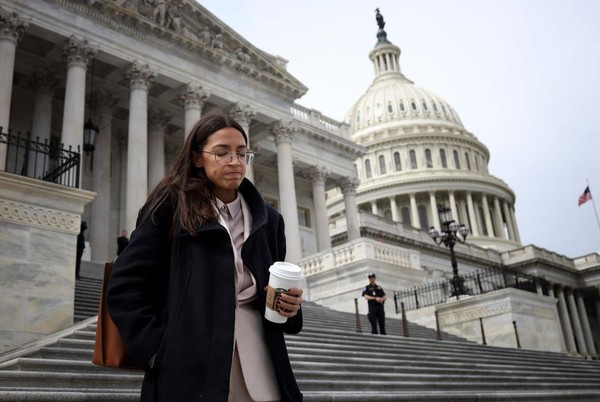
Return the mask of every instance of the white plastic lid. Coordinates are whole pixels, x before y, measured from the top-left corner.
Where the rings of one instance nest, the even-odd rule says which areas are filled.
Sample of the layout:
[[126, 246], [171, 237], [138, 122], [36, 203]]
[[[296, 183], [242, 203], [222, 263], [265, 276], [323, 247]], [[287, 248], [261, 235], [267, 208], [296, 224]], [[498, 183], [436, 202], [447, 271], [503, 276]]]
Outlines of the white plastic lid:
[[303, 275], [302, 268], [296, 265], [291, 263], [278, 261], [273, 264], [269, 269], [269, 272], [283, 279], [294, 280], [302, 279]]

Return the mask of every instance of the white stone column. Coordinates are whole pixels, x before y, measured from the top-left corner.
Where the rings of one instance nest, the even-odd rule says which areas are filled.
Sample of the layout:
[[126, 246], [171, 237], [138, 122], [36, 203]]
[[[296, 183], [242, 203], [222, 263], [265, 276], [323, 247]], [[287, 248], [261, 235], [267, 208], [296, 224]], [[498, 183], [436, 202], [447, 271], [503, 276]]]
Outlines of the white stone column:
[[579, 313], [579, 318], [581, 323], [584, 340], [587, 348], [588, 353], [593, 356], [597, 355], [596, 349], [593, 340], [593, 338], [583, 298], [579, 290], [575, 295], [577, 306]]
[[475, 211], [473, 200], [471, 192], [467, 192], [467, 204], [469, 220], [470, 229], [474, 236], [476, 237], [480, 235], [479, 230], [479, 228], [477, 222], [477, 217]]
[[[65, 147], [69, 147], [76, 152], [83, 152], [83, 135], [84, 119], [86, 100], [86, 75], [88, 62], [96, 55], [97, 50], [88, 45], [87, 41], [72, 36], [66, 41], [63, 51], [63, 57], [67, 62], [67, 72], [65, 94], [61, 141]], [[83, 163], [80, 163], [80, 189], [81, 185]]]
[[573, 329], [567, 308], [566, 300], [564, 294], [564, 289], [560, 284], [557, 288], [558, 300], [559, 317], [561, 321], [561, 325], [566, 345], [567, 352], [572, 353], [576, 353], [577, 351], [573, 335]]
[[430, 203], [430, 208], [433, 220], [433, 225], [437, 230], [441, 229], [441, 223], [439, 219], [439, 215], [438, 210], [436, 197], [434, 191], [429, 191]]
[[506, 238], [502, 216], [501, 208], [500, 206], [499, 199], [496, 195], [494, 198], [494, 217], [496, 229], [496, 236], [500, 239], [506, 239]]
[[486, 194], [482, 194], [482, 201], [485, 223], [488, 237], [494, 237], [494, 228], [492, 224], [492, 221], [490, 211]]
[[411, 212], [411, 214], [412, 226], [416, 228], [421, 228], [421, 223], [419, 217], [417, 205], [416, 200], [416, 194], [414, 193], [409, 193]]
[[167, 125], [172, 117], [164, 112], [154, 109], [150, 109], [149, 113], [148, 152], [148, 192], [151, 192], [165, 175], [165, 145], [164, 138]]
[[[54, 92], [58, 83], [53, 73], [47, 70], [37, 70], [30, 77], [29, 84], [35, 94], [31, 134], [31, 139], [40, 143], [50, 145], [50, 140], [52, 116], [52, 103]], [[49, 155], [32, 153], [29, 158], [29, 168], [28, 166], [29, 175], [34, 174], [38, 178], [48, 170]]]
[[340, 181], [339, 185], [343, 194], [344, 198], [345, 211], [347, 226], [347, 233], [348, 241], [351, 241], [360, 238], [360, 229], [358, 221], [358, 213], [356, 201], [356, 189], [359, 183], [358, 179], [354, 177], [349, 177]]
[[126, 213], [126, 229], [131, 233], [135, 226], [139, 210], [143, 205], [148, 193], [148, 165], [147, 161], [148, 143], [148, 132], [147, 128], [148, 112], [148, 89], [157, 74], [149, 69], [149, 65], [143, 65], [138, 61], [133, 61], [125, 77], [130, 80], [130, 99], [128, 133]]
[[458, 222], [460, 222], [460, 218], [458, 212], [455, 195], [454, 191], [449, 191], [449, 201], [453, 219]]
[[379, 211], [378, 212], [377, 200], [372, 200], [370, 201], [371, 207], [371, 211], [373, 215], [378, 215]]
[[[252, 150], [253, 145], [251, 139], [250, 133], [250, 129], [251, 119], [256, 115], [256, 111], [249, 105], [245, 105], [240, 103], [236, 103], [230, 108], [229, 113], [242, 127], [246, 133], [248, 137], [248, 148]], [[254, 177], [253, 164], [247, 166], [246, 173], [245, 177], [254, 183]]]
[[[20, 18], [16, 13], [9, 14], [0, 8], [0, 110], [0, 126], [5, 133], [10, 129], [10, 115], [14, 69], [16, 50], [17, 44], [25, 30], [29, 27], [29, 23]], [[7, 149], [6, 144], [0, 143], [0, 170], [5, 170]]]
[[509, 209], [510, 214], [510, 218], [512, 223], [514, 233], [516, 242], [521, 243], [520, 235], [517, 223], [514, 209], [514, 205], [512, 205]]
[[271, 125], [270, 129], [274, 136], [277, 147], [277, 165], [279, 189], [280, 207], [281, 213], [285, 221], [285, 228], [287, 243], [287, 261], [294, 262], [302, 258], [301, 241], [299, 231], [298, 213], [293, 165], [292, 140], [293, 135], [296, 129], [292, 126], [291, 122], [283, 121], [277, 121]]
[[395, 196], [391, 196], [390, 198], [389, 196], [390, 204], [390, 208], [392, 215], [392, 219], [395, 223], [396, 222], [400, 221], [400, 218], [397, 205], [396, 198]]
[[582, 354], [586, 355], [588, 352], [586, 344], [584, 338], [580, 320], [579, 319], [579, 315], [575, 301], [574, 295], [572, 290], [567, 290], [566, 295], [567, 302], [572, 323], [578, 350]]
[[313, 166], [308, 173], [308, 177], [312, 180], [313, 203], [314, 202], [317, 243], [318, 251], [326, 250], [331, 248], [331, 240], [329, 232], [329, 221], [327, 213], [325, 187], [325, 183], [328, 176], [328, 172], [323, 166]]
[[94, 93], [93, 105], [99, 118], [98, 124], [99, 132], [94, 153], [94, 162], [92, 174], [92, 190], [97, 194], [91, 205], [91, 218], [89, 226], [89, 237], [92, 261], [103, 263], [115, 259], [115, 248], [111, 247], [110, 222], [111, 178], [111, 152], [113, 109], [118, 101], [108, 90], [100, 89]]
[[503, 200], [502, 205], [504, 213], [505, 221], [507, 228], [508, 232], [509, 240], [515, 241], [516, 239], [513, 228], [511, 216], [509, 212], [508, 204], [506, 200]]
[[184, 140], [188, 136], [193, 125], [197, 123], [201, 117], [204, 104], [209, 97], [209, 93], [200, 86], [192, 83], [188, 83], [182, 92], [179, 98], [180, 102], [184, 105]]

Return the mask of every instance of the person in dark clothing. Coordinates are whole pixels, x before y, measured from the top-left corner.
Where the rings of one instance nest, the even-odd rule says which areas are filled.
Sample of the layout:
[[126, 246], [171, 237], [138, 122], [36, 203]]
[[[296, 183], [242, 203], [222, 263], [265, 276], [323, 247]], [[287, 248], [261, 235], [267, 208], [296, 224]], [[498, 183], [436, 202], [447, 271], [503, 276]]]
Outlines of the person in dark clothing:
[[76, 261], [76, 279], [79, 279], [80, 277], [81, 260], [84, 252], [85, 246], [85, 238], [84, 233], [87, 228], [87, 223], [83, 220], [80, 225], [80, 231], [77, 237]]
[[273, 262], [285, 260], [286, 246], [284, 222], [280, 213], [265, 202], [256, 188], [245, 176], [247, 166], [253, 158], [244, 129], [230, 116], [208, 115], [193, 126], [170, 172], [151, 193], [141, 210], [129, 244], [115, 261], [107, 291], [108, 310], [122, 337], [129, 356], [146, 371], [141, 392], [141, 402], [202, 401], [216, 402], [263, 401], [300, 402], [304, 399], [293, 374], [283, 333], [297, 334], [302, 328], [302, 289], [292, 288], [280, 295], [277, 302], [279, 314], [287, 318], [285, 323], [277, 324], [264, 319], [269, 269]]
[[375, 273], [371, 273], [368, 275], [369, 283], [363, 290], [362, 295], [368, 302], [368, 307], [369, 311], [368, 316], [372, 329], [372, 334], [378, 334], [377, 325], [379, 323], [379, 333], [386, 336], [385, 323], [385, 315], [384, 304], [387, 299], [384, 290], [376, 284], [376, 277]]
[[117, 251], [117, 255], [118, 257], [129, 243], [129, 240], [127, 236], [128, 234], [127, 230], [122, 230], [121, 237], [120, 235], [117, 239], [118, 248]]

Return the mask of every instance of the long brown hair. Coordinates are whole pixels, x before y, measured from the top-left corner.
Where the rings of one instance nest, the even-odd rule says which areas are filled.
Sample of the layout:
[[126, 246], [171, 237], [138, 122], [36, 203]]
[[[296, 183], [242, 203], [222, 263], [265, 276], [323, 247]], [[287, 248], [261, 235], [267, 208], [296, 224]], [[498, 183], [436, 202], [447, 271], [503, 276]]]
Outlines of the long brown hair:
[[175, 211], [172, 230], [183, 230], [193, 235], [197, 234], [196, 225], [204, 223], [208, 220], [218, 218], [214, 206], [214, 195], [212, 189], [212, 184], [205, 174], [204, 169], [195, 166], [193, 160], [194, 153], [201, 150], [210, 136], [221, 129], [229, 127], [237, 129], [244, 137], [247, 145], [248, 141], [247, 135], [244, 130], [230, 115], [215, 115], [204, 116], [191, 128], [182, 150], [175, 160], [169, 173], [163, 178], [149, 195], [143, 208], [146, 212], [145, 217], [153, 217], [158, 208], [165, 202], [172, 203]]

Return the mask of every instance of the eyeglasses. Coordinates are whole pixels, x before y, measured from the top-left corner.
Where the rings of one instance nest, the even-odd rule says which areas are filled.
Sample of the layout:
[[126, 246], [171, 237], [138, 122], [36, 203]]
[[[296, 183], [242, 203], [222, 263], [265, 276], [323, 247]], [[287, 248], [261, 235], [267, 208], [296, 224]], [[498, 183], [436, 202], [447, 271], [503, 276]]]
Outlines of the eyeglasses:
[[[205, 151], [201, 152], [214, 155], [216, 163], [222, 166], [225, 166], [229, 164], [233, 161], [233, 151], [220, 150], [215, 152]], [[254, 152], [249, 150], [237, 152], [235, 154], [239, 162], [242, 164], [248, 165], [251, 164], [254, 158]]]

